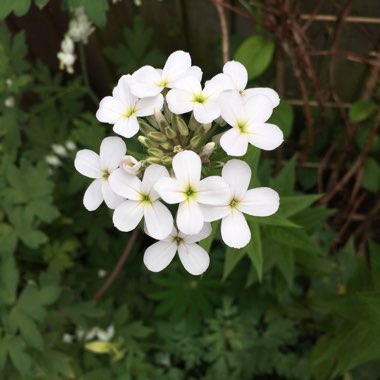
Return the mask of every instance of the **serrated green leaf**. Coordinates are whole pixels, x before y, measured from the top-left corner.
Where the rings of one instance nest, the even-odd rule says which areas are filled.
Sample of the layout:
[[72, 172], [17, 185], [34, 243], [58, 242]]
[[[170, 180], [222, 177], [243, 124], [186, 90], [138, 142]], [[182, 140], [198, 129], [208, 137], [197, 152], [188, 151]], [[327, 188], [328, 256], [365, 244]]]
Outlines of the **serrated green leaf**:
[[13, 338], [9, 345], [8, 352], [14, 367], [24, 376], [30, 375], [32, 363], [30, 356], [25, 353], [23, 345], [21, 339], [17, 338]]
[[275, 214], [267, 217], [257, 217], [246, 214], [245, 216], [248, 221], [251, 221], [259, 225], [266, 225], [279, 226], [293, 228], [302, 228], [302, 226], [295, 223], [284, 217], [280, 215]]
[[280, 195], [280, 198], [284, 198], [282, 197], [293, 194], [294, 190], [295, 182], [295, 166], [297, 157], [293, 156], [287, 163], [283, 168], [277, 175], [277, 176], [270, 181], [270, 187], [277, 191]]
[[349, 111], [349, 118], [351, 122], [356, 123], [364, 120], [370, 117], [377, 109], [377, 108], [376, 104], [369, 100], [360, 100], [355, 102], [350, 106]]
[[55, 303], [58, 299], [61, 293], [61, 289], [57, 286], [47, 286], [42, 288], [39, 292], [39, 301], [44, 305], [49, 305]]
[[15, 251], [17, 243], [17, 235], [14, 229], [9, 225], [4, 223], [0, 223], [0, 239], [1, 243], [0, 252], [1, 255], [7, 255], [11, 254]]
[[292, 220], [297, 224], [309, 231], [314, 229], [322, 225], [326, 221], [328, 217], [336, 212], [334, 209], [329, 209], [322, 207], [316, 208], [308, 208], [301, 211], [296, 214], [297, 215], [292, 216]]
[[278, 211], [278, 215], [286, 218], [292, 216], [305, 209], [321, 198], [322, 194], [314, 194], [310, 195], [299, 195], [285, 196], [280, 198], [280, 207]]
[[223, 281], [227, 278], [238, 263], [246, 254], [246, 252], [242, 249], [234, 249], [230, 247], [227, 247], [225, 253], [224, 269], [223, 274]]
[[45, 317], [46, 313], [45, 309], [42, 305], [39, 292], [35, 285], [29, 285], [24, 288], [21, 294], [18, 301], [17, 306], [22, 313], [32, 318], [36, 321], [42, 321]]
[[269, 65], [272, 59], [275, 47], [273, 40], [259, 36], [253, 36], [248, 38], [240, 45], [235, 54], [234, 59], [242, 63], [246, 67], [248, 74], [248, 79], [253, 79], [257, 77], [263, 73]]
[[16, 293], [19, 277], [19, 272], [14, 259], [12, 255], [8, 255], [2, 257], [0, 264], [0, 270], [1, 276], [0, 281], [1, 285], [0, 290], [0, 301], [5, 304], [10, 305], [14, 303], [16, 299]]

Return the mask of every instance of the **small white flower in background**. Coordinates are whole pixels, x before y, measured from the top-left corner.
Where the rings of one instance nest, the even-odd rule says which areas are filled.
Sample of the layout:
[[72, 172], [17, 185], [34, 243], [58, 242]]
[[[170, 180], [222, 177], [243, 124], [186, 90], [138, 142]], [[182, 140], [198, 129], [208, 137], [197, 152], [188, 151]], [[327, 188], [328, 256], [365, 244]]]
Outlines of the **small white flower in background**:
[[73, 343], [75, 336], [67, 333], [65, 333], [62, 338], [62, 342], [68, 344], [69, 344]]
[[133, 137], [139, 130], [139, 126], [137, 117], [149, 116], [154, 114], [155, 109], [161, 109], [163, 105], [163, 97], [160, 93], [159, 95], [142, 99], [138, 99], [135, 95], [132, 94], [130, 88], [132, 79], [130, 75], [123, 75], [120, 79], [111, 96], [107, 96], [101, 100], [96, 116], [99, 121], [115, 125], [113, 129], [115, 133], [127, 138]]
[[95, 29], [86, 14], [83, 7], [80, 7], [75, 10], [73, 18], [69, 23], [69, 27], [68, 34], [74, 42], [82, 42], [85, 44], [87, 44], [89, 36], [93, 33]]
[[136, 96], [141, 98], [154, 96], [160, 93], [165, 88], [174, 88], [178, 79], [185, 77], [194, 77], [199, 83], [202, 76], [202, 72], [200, 68], [196, 66], [191, 66], [191, 58], [188, 53], [181, 51], [176, 51], [169, 56], [165, 64], [163, 69], [156, 69], [151, 66], [144, 66], [132, 74], [133, 80], [131, 87], [132, 93]]
[[137, 175], [139, 172], [141, 168], [142, 164], [132, 156], [128, 155], [122, 159], [120, 166], [126, 173], [133, 175]]
[[211, 232], [211, 226], [209, 223], [205, 223], [198, 234], [190, 235], [186, 235], [178, 231], [174, 228], [168, 237], [152, 245], [145, 251], [143, 260], [145, 265], [150, 271], [158, 272], [169, 266], [177, 251], [181, 262], [185, 269], [192, 275], [199, 275], [203, 273], [207, 270], [210, 261], [208, 253], [196, 243], [208, 237]]
[[236, 61], [230, 61], [225, 64], [223, 68], [223, 72], [230, 82], [229, 89], [237, 91], [243, 98], [247, 99], [252, 96], [257, 95], [264, 95], [268, 97], [271, 101], [274, 108], [278, 106], [280, 101], [279, 97], [276, 91], [272, 89], [268, 88], [255, 88], [245, 89], [248, 81], [248, 74], [246, 68], [240, 62]]
[[63, 145], [57, 144], [52, 144], [51, 149], [52, 147], [53, 152], [59, 156], [64, 157], [68, 156], [67, 155], [67, 151], [66, 149]]
[[178, 80], [175, 84], [175, 88], [169, 91], [166, 98], [170, 111], [176, 114], [182, 114], [193, 111], [195, 119], [200, 123], [205, 124], [210, 123], [221, 115], [221, 110], [218, 101], [219, 95], [224, 91], [229, 88], [230, 84], [226, 77], [221, 74], [218, 74], [209, 81], [207, 81], [203, 89], [198, 78], [191, 76]]
[[55, 167], [61, 166], [62, 164], [61, 160], [56, 156], [52, 154], [51, 155], [47, 155], [45, 158], [45, 162], [49, 165]]
[[233, 156], [243, 156], [247, 151], [249, 143], [261, 149], [268, 150], [272, 150], [278, 147], [283, 141], [283, 133], [277, 126], [266, 122], [272, 114], [273, 109], [273, 105], [270, 99], [263, 95], [256, 95], [249, 98], [245, 103], [236, 92], [227, 93], [221, 95], [219, 99], [221, 106], [221, 116], [232, 128], [223, 134], [220, 140], [220, 144], [227, 154]]
[[97, 335], [98, 339], [102, 341], [108, 342], [109, 341], [114, 337], [115, 331], [115, 330], [113, 325], [111, 325], [105, 330], [101, 330], [103, 329], [98, 328]]
[[222, 178], [229, 184], [230, 190], [230, 195], [227, 201], [222, 206], [208, 207], [204, 207], [204, 219], [209, 222], [222, 219], [221, 226], [221, 233], [223, 241], [229, 246], [235, 248], [241, 248], [247, 245], [251, 238], [251, 234], [250, 229], [243, 214], [255, 216], [268, 216], [273, 214], [279, 209], [279, 196], [277, 192], [267, 187], [256, 188], [248, 190], [251, 177], [251, 170], [246, 162], [234, 159], [227, 162], [222, 171]]
[[211, 176], [201, 180], [201, 167], [202, 165], [200, 157], [192, 151], [183, 151], [175, 155], [172, 162], [172, 167], [176, 178], [161, 177], [155, 184], [154, 188], [165, 202], [169, 204], [179, 204], [176, 220], [178, 228], [182, 233], [190, 235], [199, 233], [204, 225], [204, 219], [202, 211], [202, 205], [216, 205], [221, 204], [229, 198], [229, 189], [227, 183], [220, 176]]
[[98, 277], [100, 278], [104, 278], [107, 274], [108, 272], [107, 271], [103, 269], [99, 269], [98, 272]]
[[15, 105], [15, 100], [13, 96], [9, 96], [11, 97], [6, 98], [4, 102], [4, 105], [8, 108], [13, 108]]
[[65, 142], [65, 147], [69, 150], [71, 151], [76, 149], [77, 147], [75, 143], [76, 142], [74, 142], [70, 140], [69, 140]]
[[169, 173], [164, 166], [153, 164], [148, 167], [145, 171], [142, 181], [136, 176], [128, 174], [122, 169], [115, 170], [111, 175], [109, 179], [111, 187], [115, 193], [127, 199], [116, 208], [113, 215], [113, 220], [115, 227], [122, 231], [130, 231], [136, 228], [139, 222], [144, 218], [145, 223], [145, 227], [149, 235], [157, 239], [162, 239], [169, 235], [173, 227], [173, 218], [169, 210], [159, 200], [159, 196], [152, 186], [161, 178], [169, 177]]
[[74, 52], [74, 43], [70, 36], [66, 34], [61, 44], [61, 50], [57, 55], [58, 58], [60, 62], [60, 70], [65, 70], [69, 73], [72, 74], [74, 71], [73, 66], [76, 60], [76, 56]]
[[111, 340], [114, 336], [115, 332], [114, 326], [110, 325], [105, 331], [97, 326], [95, 326], [89, 330], [85, 330], [81, 328], [77, 329], [76, 334], [78, 340], [90, 341], [96, 338], [102, 341], [106, 341], [107, 342]]
[[111, 188], [109, 184], [109, 177], [119, 166], [120, 162], [125, 155], [126, 151], [126, 147], [124, 141], [118, 137], [108, 137], [103, 140], [100, 147], [100, 155], [88, 149], [81, 150], [77, 152], [74, 164], [77, 171], [87, 177], [95, 179], [87, 189], [84, 195], [83, 202], [87, 210], [92, 211], [96, 210], [101, 204], [104, 201], [109, 208], [114, 209], [125, 199], [115, 193]]
[[5, 82], [6, 86], [9, 88], [11, 88], [13, 83], [12, 79], [11, 78], [7, 78]]

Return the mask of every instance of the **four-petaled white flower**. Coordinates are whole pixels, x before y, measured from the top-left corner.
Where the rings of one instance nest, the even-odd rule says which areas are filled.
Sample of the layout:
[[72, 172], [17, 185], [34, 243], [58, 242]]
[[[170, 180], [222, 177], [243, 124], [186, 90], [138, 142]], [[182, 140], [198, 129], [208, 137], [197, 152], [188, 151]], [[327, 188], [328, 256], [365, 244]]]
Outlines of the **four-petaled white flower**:
[[159, 201], [159, 196], [152, 186], [161, 178], [170, 177], [166, 168], [160, 165], [152, 164], [145, 171], [142, 181], [135, 175], [128, 174], [122, 169], [115, 170], [111, 175], [109, 181], [112, 189], [119, 195], [127, 199], [116, 208], [113, 215], [113, 220], [115, 227], [122, 231], [126, 232], [135, 229], [140, 221], [144, 218], [146, 229], [149, 235], [157, 239], [162, 239], [168, 236], [173, 227], [173, 218], [168, 208]]
[[178, 231], [174, 228], [168, 237], [150, 246], [145, 252], [143, 260], [145, 265], [150, 271], [158, 272], [169, 266], [177, 251], [181, 262], [185, 269], [192, 275], [199, 275], [203, 273], [207, 270], [210, 261], [208, 253], [196, 243], [199, 241], [204, 239], [210, 235], [211, 231], [210, 223], [205, 223], [199, 234], [190, 235], [186, 235]]
[[222, 74], [218, 74], [206, 83], [203, 89], [198, 79], [192, 76], [181, 79], [177, 81], [174, 88], [168, 92], [166, 98], [170, 111], [176, 114], [182, 114], [193, 111], [194, 113], [194, 118], [200, 123], [205, 124], [209, 123], [218, 118], [221, 114], [220, 106], [218, 102], [218, 98], [221, 93], [230, 87], [230, 83], [227, 77]]
[[227, 76], [230, 81], [230, 86], [228, 89], [237, 91], [241, 96], [247, 100], [250, 97], [256, 95], [264, 95], [268, 97], [271, 101], [274, 108], [278, 106], [280, 102], [277, 92], [270, 88], [262, 87], [253, 88], [245, 89], [248, 81], [248, 74], [246, 69], [244, 65], [237, 61], [230, 61], [224, 64], [223, 71], [224, 75]]
[[209, 222], [222, 219], [221, 226], [221, 233], [223, 241], [229, 246], [235, 248], [241, 248], [247, 245], [251, 238], [251, 233], [247, 222], [243, 214], [255, 216], [268, 216], [273, 214], [279, 209], [279, 196], [277, 192], [267, 187], [261, 187], [247, 190], [251, 179], [251, 170], [248, 164], [243, 161], [234, 159], [227, 162], [222, 170], [222, 178], [229, 184], [230, 190], [229, 199], [220, 206], [210, 207], [203, 207], [204, 219]]
[[104, 200], [107, 206], [112, 209], [116, 208], [124, 199], [115, 193], [111, 188], [109, 184], [109, 177], [112, 172], [119, 167], [121, 159], [125, 156], [126, 150], [126, 146], [123, 140], [118, 137], [107, 137], [102, 141], [99, 154], [87, 149], [81, 150], [77, 152], [74, 164], [77, 171], [87, 177], [95, 179], [87, 189], [84, 195], [83, 202], [87, 210], [92, 211], [96, 210]]
[[243, 101], [239, 95], [235, 92], [226, 92], [219, 97], [219, 101], [221, 105], [221, 116], [232, 128], [223, 134], [220, 140], [220, 145], [228, 155], [235, 156], [243, 156], [247, 151], [249, 143], [261, 149], [268, 150], [272, 150], [278, 147], [283, 141], [283, 133], [276, 125], [266, 122], [272, 114], [273, 108], [271, 100], [267, 97], [263, 95], [257, 95], [250, 97], [247, 101]]
[[175, 155], [172, 162], [172, 167], [176, 178], [163, 177], [159, 179], [154, 186], [155, 189], [164, 201], [169, 204], [179, 204], [176, 218], [177, 226], [182, 233], [190, 235], [199, 233], [203, 227], [204, 221], [202, 210], [203, 205], [217, 205], [221, 204], [229, 198], [229, 188], [226, 182], [220, 176], [209, 176], [201, 181], [201, 159], [194, 151], [183, 151]]
[[169, 56], [165, 64], [163, 69], [156, 69], [151, 66], [144, 66], [132, 74], [133, 82], [131, 86], [132, 92], [135, 95], [141, 98], [158, 95], [164, 88], [173, 88], [177, 80], [186, 76], [194, 76], [199, 81], [201, 80], [202, 72], [200, 68], [196, 66], [191, 66], [191, 58], [189, 54], [183, 51], [176, 51]]
[[115, 133], [127, 138], [133, 137], [139, 130], [139, 125], [137, 117], [141, 117], [153, 115], [156, 109], [161, 109], [163, 105], [163, 96], [159, 94], [153, 97], [146, 97], [143, 99], [139, 99], [131, 93], [130, 87], [131, 83], [131, 75], [123, 75], [120, 79], [111, 96], [106, 97], [101, 100], [96, 116], [99, 121], [114, 125], [113, 129]]

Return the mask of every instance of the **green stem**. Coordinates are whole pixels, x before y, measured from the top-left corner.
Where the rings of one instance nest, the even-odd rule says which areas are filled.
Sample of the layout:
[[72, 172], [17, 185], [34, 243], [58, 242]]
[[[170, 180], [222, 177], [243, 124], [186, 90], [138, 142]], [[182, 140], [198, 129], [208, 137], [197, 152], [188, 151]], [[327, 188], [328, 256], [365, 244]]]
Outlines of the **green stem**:
[[99, 100], [95, 94], [92, 90], [90, 85], [86, 63], [84, 48], [83, 44], [81, 41], [79, 44], [79, 55], [81, 68], [84, 84], [86, 86], [89, 97], [90, 97], [96, 106], [100, 105], [99, 104]]

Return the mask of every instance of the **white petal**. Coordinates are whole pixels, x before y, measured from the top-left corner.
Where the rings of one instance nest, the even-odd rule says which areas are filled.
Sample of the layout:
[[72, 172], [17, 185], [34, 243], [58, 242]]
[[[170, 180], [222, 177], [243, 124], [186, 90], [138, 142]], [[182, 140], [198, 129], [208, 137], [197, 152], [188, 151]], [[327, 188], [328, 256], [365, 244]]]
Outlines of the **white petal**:
[[247, 245], [251, 238], [251, 233], [248, 225], [242, 213], [236, 210], [221, 220], [221, 233], [223, 241], [230, 247], [239, 249]]
[[135, 229], [143, 217], [143, 208], [139, 202], [131, 200], [126, 200], [118, 206], [115, 210], [113, 214], [113, 222], [116, 228], [123, 232], [127, 232]]
[[130, 174], [126, 173], [123, 169], [119, 168], [112, 172], [108, 179], [108, 181], [113, 191], [117, 194], [125, 198], [137, 201], [141, 199], [141, 182], [137, 176]]
[[154, 114], [155, 110], [161, 110], [163, 106], [164, 100], [162, 94], [158, 94], [157, 96], [144, 98], [138, 101], [136, 105], [137, 110], [136, 112], [136, 116], [141, 117], [149, 116]]
[[227, 162], [224, 166], [222, 170], [222, 176], [229, 185], [231, 190], [232, 196], [235, 197], [235, 195], [238, 199], [242, 199], [248, 188], [250, 182], [251, 176], [251, 170], [249, 166], [245, 161], [239, 160], [234, 159]]
[[113, 209], [114, 209], [125, 200], [125, 198], [118, 195], [112, 190], [108, 181], [103, 181], [102, 184], [102, 194], [105, 202], [108, 208]]
[[185, 244], [181, 243], [178, 248], [179, 257], [184, 267], [190, 274], [195, 275], [199, 275], [205, 272], [209, 265], [210, 260], [208, 254], [203, 248], [196, 244]]
[[249, 142], [253, 145], [261, 149], [268, 150], [272, 150], [276, 148], [283, 143], [283, 133], [280, 128], [273, 124], [267, 123], [260, 123], [252, 125], [251, 132], [248, 138]]
[[164, 177], [170, 177], [168, 171], [164, 166], [156, 164], [152, 164], [146, 168], [144, 174], [141, 187], [141, 192], [145, 194], [150, 194], [153, 189], [153, 187], [159, 178]]
[[256, 95], [251, 97], [246, 101], [244, 105], [248, 118], [250, 122], [266, 122], [270, 117], [273, 111], [273, 105], [271, 100], [267, 97], [263, 95]]
[[206, 238], [211, 234], [212, 230], [211, 224], [209, 223], [204, 223], [204, 224], [200, 232], [196, 234], [192, 235], [186, 235], [181, 233], [178, 235], [184, 239], [185, 244], [192, 244], [200, 241]]
[[100, 148], [100, 165], [103, 170], [107, 170], [110, 172], [116, 169], [119, 165], [122, 159], [125, 155], [127, 150], [124, 142], [121, 138], [117, 137], [106, 137], [102, 142]]
[[125, 112], [127, 108], [123, 103], [113, 97], [107, 96], [101, 100], [98, 111], [96, 113], [96, 118], [101, 122], [112, 124], [116, 123], [116, 121], [120, 119]]
[[225, 217], [231, 212], [231, 208], [230, 207], [226, 205], [220, 206], [215, 206], [201, 205], [201, 208], [205, 222], [212, 222], [218, 220], [219, 220]]
[[211, 122], [219, 117], [221, 112], [219, 104], [216, 101], [208, 100], [203, 104], [199, 103], [195, 103], [194, 106], [194, 117], [198, 122], [202, 124], [206, 124], [211, 123]]
[[229, 76], [233, 82], [237, 91], [243, 91], [247, 85], [248, 77], [247, 71], [244, 65], [237, 61], [230, 61], [225, 64], [223, 68], [223, 72]]
[[74, 165], [77, 171], [83, 175], [90, 178], [102, 178], [102, 172], [100, 168], [100, 159], [99, 155], [92, 151], [87, 149], [85, 149], [77, 152], [75, 160]]
[[169, 235], [173, 228], [173, 218], [170, 212], [167, 207], [163, 205], [160, 201], [155, 201], [148, 205], [144, 205], [144, 218], [147, 231], [150, 236], [156, 239], [160, 240], [165, 238]]
[[186, 186], [190, 184], [195, 185], [199, 182], [201, 175], [201, 168], [202, 164], [199, 155], [192, 151], [186, 150], [187, 151], [180, 152], [175, 155], [172, 162], [172, 167], [176, 177], [179, 182]]
[[113, 128], [113, 131], [118, 134], [124, 137], [129, 138], [133, 137], [134, 135], [138, 133], [139, 129], [139, 125], [136, 116], [131, 116], [127, 118], [125, 117], [120, 118], [116, 123]]
[[184, 75], [185, 76], [193, 76], [200, 82], [202, 78], [203, 73], [199, 66], [192, 66], [191, 67]]
[[210, 80], [206, 82], [203, 92], [208, 96], [215, 99], [215, 98], [221, 94], [221, 92], [228, 90], [233, 90], [234, 86], [231, 80], [228, 75], [222, 73], [215, 76]]
[[250, 215], [257, 216], [268, 216], [274, 214], [278, 210], [279, 206], [279, 196], [277, 192], [270, 188], [266, 187], [261, 187], [259, 188], [251, 189], [247, 191], [242, 201], [238, 205], [238, 209], [242, 212]]
[[161, 72], [151, 66], [143, 66], [138, 70], [134, 72], [132, 76], [133, 80], [133, 83], [131, 83], [131, 90], [134, 95], [140, 98], [149, 97], [155, 96], [161, 92], [163, 87], [158, 85], [161, 81]]
[[102, 187], [102, 180], [100, 179], [95, 179], [90, 185], [87, 189], [84, 195], [83, 202], [83, 203], [85, 207], [88, 211], [93, 211], [97, 209], [101, 204], [103, 202]]
[[178, 114], [183, 114], [189, 112], [193, 110], [193, 106], [192, 97], [191, 93], [187, 91], [178, 89], [172, 89], [167, 93], [166, 98], [168, 105], [169, 110], [173, 113]]
[[198, 77], [189, 75], [191, 76], [186, 76], [182, 78], [177, 80], [175, 83], [175, 88], [178, 89], [194, 94], [198, 94], [202, 92], [202, 87], [200, 83], [200, 80], [198, 80]]
[[198, 203], [194, 201], [185, 201], [180, 203], [178, 208], [176, 220], [178, 228], [182, 233], [190, 235], [196, 234], [200, 232], [203, 226], [204, 222], [203, 215], [200, 207]]
[[238, 122], [243, 122], [247, 121], [246, 112], [241, 97], [237, 91], [226, 91], [219, 96], [218, 100], [221, 110], [221, 117], [231, 126], [236, 126]]
[[235, 128], [231, 128], [231, 129], [223, 134], [220, 140], [220, 144], [223, 149], [228, 155], [235, 156], [242, 156], [247, 153], [248, 145], [248, 137], [246, 134], [242, 134], [239, 130]]
[[229, 186], [223, 178], [218, 176], [210, 176], [200, 181], [197, 189], [198, 193], [197, 200], [200, 203], [210, 205], [224, 205], [230, 198], [231, 194]]
[[182, 202], [185, 200], [184, 188], [182, 184], [177, 180], [173, 178], [166, 178], [160, 177], [162, 178], [158, 179], [154, 186], [154, 188], [162, 199], [169, 204], [174, 204]]
[[270, 88], [250, 88], [252, 89], [247, 89], [241, 94], [247, 99], [251, 97], [251, 96], [260, 95], [264, 95], [268, 97], [271, 101], [274, 108], [278, 106], [280, 102], [280, 99], [278, 93], [274, 90]]
[[147, 248], [144, 254], [143, 262], [148, 269], [153, 272], [158, 272], [162, 270], [168, 266], [173, 259], [177, 250], [177, 245], [175, 242], [169, 243], [165, 241], [160, 241]]
[[132, 82], [131, 79], [132, 79], [131, 75], [123, 75], [119, 80], [117, 85], [113, 90], [113, 97], [121, 102], [125, 107], [126, 108], [132, 108], [135, 104], [137, 100], [137, 99], [138, 98], [131, 93], [131, 89], [130, 87]]
[[190, 69], [191, 65], [191, 59], [190, 54], [183, 51], [176, 51], [169, 56], [167, 60], [163, 69], [162, 75], [163, 79], [167, 79], [171, 82], [175, 81], [183, 75]]

